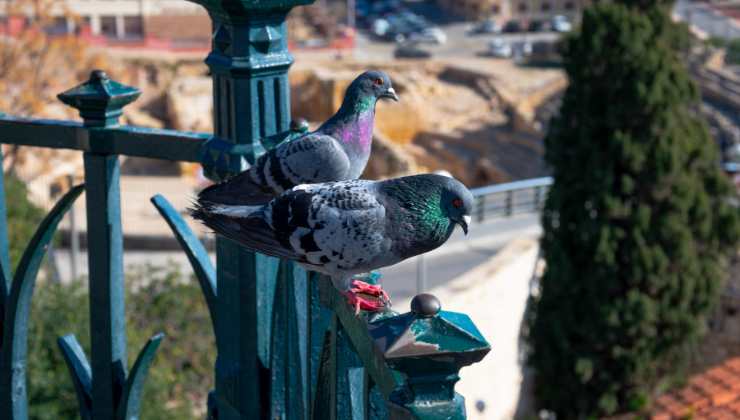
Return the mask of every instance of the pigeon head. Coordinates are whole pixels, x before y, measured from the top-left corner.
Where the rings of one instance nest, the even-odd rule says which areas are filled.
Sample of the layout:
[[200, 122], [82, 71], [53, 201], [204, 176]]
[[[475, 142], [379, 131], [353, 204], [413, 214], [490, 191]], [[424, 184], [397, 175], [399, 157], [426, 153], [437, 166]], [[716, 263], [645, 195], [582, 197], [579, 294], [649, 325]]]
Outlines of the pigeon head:
[[367, 71], [356, 78], [351, 84], [348, 89], [349, 94], [363, 98], [370, 97], [376, 99], [388, 98], [398, 102], [399, 99], [392, 85], [390, 78], [385, 72], [379, 71]]
[[472, 212], [474, 199], [472, 193], [460, 182], [453, 178], [441, 176], [445, 180], [441, 180], [442, 184], [441, 199], [440, 206], [444, 215], [454, 223], [459, 225], [465, 234], [467, 235]]
[[434, 246], [428, 249], [432, 249], [444, 242], [454, 230], [455, 225], [459, 225], [467, 235], [474, 200], [472, 194], [462, 183], [451, 177], [434, 174], [421, 174], [383, 181], [381, 189], [397, 203], [401, 209], [397, 214], [402, 218], [407, 218], [400, 223], [412, 226], [424, 236], [428, 238]]

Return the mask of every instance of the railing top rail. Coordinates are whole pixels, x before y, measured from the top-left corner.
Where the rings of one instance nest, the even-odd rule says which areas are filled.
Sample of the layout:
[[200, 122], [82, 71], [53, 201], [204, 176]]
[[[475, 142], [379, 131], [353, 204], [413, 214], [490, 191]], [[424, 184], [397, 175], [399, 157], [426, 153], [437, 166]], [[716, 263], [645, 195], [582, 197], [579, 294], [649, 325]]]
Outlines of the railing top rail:
[[[96, 127], [87, 127], [79, 122], [58, 120], [23, 118], [0, 114], [0, 131], [2, 135], [0, 143], [39, 147], [68, 149], [94, 153], [144, 157], [174, 161], [202, 162], [204, 153], [209, 142], [224, 143], [212, 134], [180, 131], [165, 129], [157, 129], [123, 125], [105, 128], [105, 135], [91, 139], [91, 131], [100, 129]], [[244, 148], [232, 148], [231, 153], [244, 153]]]
[[553, 182], [552, 177], [542, 177], [540, 178], [536, 178], [530, 179], [486, 186], [473, 189], [471, 191], [474, 196], [480, 196], [505, 192], [530, 188], [550, 186]]

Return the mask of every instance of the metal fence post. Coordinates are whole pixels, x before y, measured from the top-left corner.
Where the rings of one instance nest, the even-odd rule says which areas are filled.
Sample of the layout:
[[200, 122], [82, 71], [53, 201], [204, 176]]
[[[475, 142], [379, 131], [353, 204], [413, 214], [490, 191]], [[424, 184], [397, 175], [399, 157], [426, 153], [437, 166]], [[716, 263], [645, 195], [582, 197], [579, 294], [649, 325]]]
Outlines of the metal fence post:
[[105, 144], [106, 128], [116, 127], [123, 107], [137, 98], [141, 94], [137, 89], [121, 85], [110, 80], [103, 71], [93, 71], [87, 83], [58, 95], [61, 101], [80, 110], [85, 126], [89, 128], [90, 144], [100, 147], [100, 152], [84, 152], [86, 196], [90, 313], [92, 388], [91, 410], [93, 419], [114, 419], [126, 377], [127, 361], [124, 303], [123, 250], [120, 203], [120, 168], [117, 155], [106, 153]]
[[506, 193], [505, 200], [505, 216], [509, 217], [513, 214], [514, 200], [513, 196], [515, 192], [511, 191], [507, 191]]
[[486, 196], [482, 195], [477, 197], [476, 196], [477, 202], [477, 216], [476, 218], [479, 223], [483, 222], [485, 218], [485, 208]]
[[[284, 388], [297, 376], [299, 382], [308, 384], [301, 362], [293, 367], [302, 371], [292, 372], [281, 364], [286, 360], [273, 360], [273, 322], [279, 322], [298, 334], [305, 334], [306, 326], [294, 327], [306, 317], [297, 317], [290, 309], [273, 307], [278, 300], [286, 305], [293, 299], [292, 308], [305, 302], [305, 278], [301, 291], [290, 287], [287, 281], [276, 282], [279, 269], [283, 278], [292, 278], [291, 264], [279, 264], [278, 260], [249, 252], [229, 240], [220, 237], [216, 238], [218, 302], [216, 313], [216, 337], [218, 352], [216, 371], [216, 389], [209, 407], [210, 415], [220, 419], [238, 419], [281, 418], [287, 414], [291, 419], [305, 414], [305, 385], [298, 391]], [[288, 130], [290, 121], [288, 69], [294, 60], [287, 49], [286, 16], [292, 7], [309, 3], [313, 0], [195, 0], [207, 9], [213, 22], [212, 50], [205, 61], [212, 73], [214, 92], [214, 131], [217, 136], [235, 144], [248, 146], [249, 151], [242, 157], [251, 164], [264, 150], [260, 140], [275, 133]], [[299, 352], [307, 344], [281, 338], [277, 351]]]

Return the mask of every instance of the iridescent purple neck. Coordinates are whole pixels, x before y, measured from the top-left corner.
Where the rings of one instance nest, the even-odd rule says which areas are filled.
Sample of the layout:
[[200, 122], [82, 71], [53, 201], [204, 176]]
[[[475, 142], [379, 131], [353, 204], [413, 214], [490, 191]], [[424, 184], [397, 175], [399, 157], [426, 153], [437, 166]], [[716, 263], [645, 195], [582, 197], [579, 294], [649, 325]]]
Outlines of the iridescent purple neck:
[[358, 100], [351, 100], [355, 98], [346, 98], [340, 110], [319, 129], [320, 132], [330, 135], [340, 141], [345, 147], [349, 151], [360, 154], [369, 154], [371, 146], [374, 122], [375, 106], [375, 98], [371, 97]]

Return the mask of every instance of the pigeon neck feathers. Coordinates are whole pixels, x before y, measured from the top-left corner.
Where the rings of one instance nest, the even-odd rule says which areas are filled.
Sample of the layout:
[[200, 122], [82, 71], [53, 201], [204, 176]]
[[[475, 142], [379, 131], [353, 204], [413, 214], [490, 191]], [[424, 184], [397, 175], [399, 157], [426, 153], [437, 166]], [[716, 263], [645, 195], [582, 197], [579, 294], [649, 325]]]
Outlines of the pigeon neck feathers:
[[349, 154], [359, 157], [369, 156], [371, 146], [373, 130], [376, 98], [350, 86], [338, 112], [318, 129], [321, 133], [329, 135], [338, 140]]
[[455, 226], [445, 214], [441, 207], [442, 193], [442, 185], [422, 176], [412, 176], [388, 180], [380, 183], [380, 192], [387, 197], [386, 206], [389, 219], [393, 219], [392, 224], [401, 228], [395, 233], [399, 251], [410, 256], [426, 252], [436, 248], [445, 242], [451, 234]]

